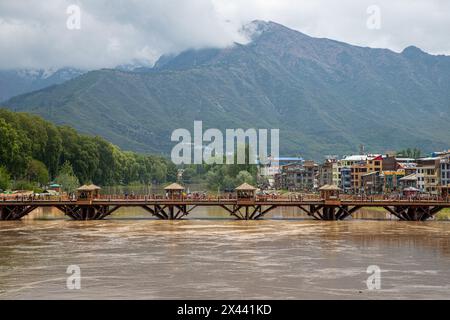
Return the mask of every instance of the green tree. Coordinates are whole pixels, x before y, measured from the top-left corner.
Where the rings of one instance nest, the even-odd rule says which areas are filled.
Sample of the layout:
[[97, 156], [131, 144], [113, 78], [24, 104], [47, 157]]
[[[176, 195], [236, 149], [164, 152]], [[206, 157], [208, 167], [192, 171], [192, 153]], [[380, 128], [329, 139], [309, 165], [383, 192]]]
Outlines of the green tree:
[[397, 152], [397, 156], [410, 158], [417, 159], [421, 157], [421, 150], [417, 148], [411, 149], [412, 148], [408, 148], [404, 150], [402, 150]]
[[0, 189], [2, 190], [6, 190], [9, 188], [11, 184], [10, 175], [8, 172], [5, 167], [1, 166], [0, 169]]
[[60, 157], [62, 150], [62, 140], [61, 135], [57, 127], [50, 123], [46, 123], [45, 127], [47, 132], [47, 142], [45, 146], [45, 154], [42, 160], [47, 166], [51, 176], [55, 176], [58, 171]]
[[38, 160], [33, 159], [29, 161], [26, 171], [26, 174], [28, 181], [32, 182], [36, 182], [40, 184], [40, 185], [44, 185], [48, 183], [49, 179], [49, 174], [45, 164]]
[[30, 181], [22, 180], [22, 179], [14, 182], [13, 187], [14, 190], [25, 190], [29, 191], [37, 189], [33, 183], [29, 182]]
[[213, 190], [222, 189], [222, 182], [224, 179], [223, 172], [218, 166], [211, 169], [207, 172], [206, 177], [207, 184], [209, 189]]
[[23, 136], [9, 124], [5, 120], [0, 118], [0, 164], [5, 166], [9, 172], [16, 176], [18, 176], [23, 173], [24, 170], [28, 161], [26, 160], [29, 158], [29, 154], [25, 148], [24, 141], [26, 137]]
[[79, 185], [79, 181], [76, 175], [75, 174], [71, 164], [67, 161], [61, 166], [61, 168], [58, 175], [55, 180], [55, 182], [61, 185], [62, 189], [66, 192], [71, 193], [69, 192], [74, 192]]
[[196, 170], [192, 167], [188, 166], [190, 167], [185, 168], [183, 172], [182, 178], [184, 183], [192, 183], [193, 179], [196, 175]]
[[253, 185], [255, 182], [254, 178], [251, 173], [250, 173], [247, 171], [240, 171], [236, 177], [236, 183], [239, 185], [245, 183], [247, 183]]
[[[0, 109], [0, 163], [15, 180], [24, 180], [34, 183], [43, 183], [53, 178], [68, 179], [73, 182], [75, 177], [83, 183], [91, 181], [100, 185], [124, 185], [134, 182], [147, 185], [151, 183], [162, 183], [168, 180], [176, 181], [178, 167], [167, 159], [160, 156], [144, 155], [131, 152], [125, 152], [100, 137], [93, 137], [79, 134], [72, 128], [65, 126], [57, 126], [37, 116]], [[192, 173], [192, 178], [206, 174], [205, 166], [199, 166]], [[61, 168], [66, 162], [70, 163], [72, 169], [70, 175]], [[44, 172], [47, 171], [48, 178]]]

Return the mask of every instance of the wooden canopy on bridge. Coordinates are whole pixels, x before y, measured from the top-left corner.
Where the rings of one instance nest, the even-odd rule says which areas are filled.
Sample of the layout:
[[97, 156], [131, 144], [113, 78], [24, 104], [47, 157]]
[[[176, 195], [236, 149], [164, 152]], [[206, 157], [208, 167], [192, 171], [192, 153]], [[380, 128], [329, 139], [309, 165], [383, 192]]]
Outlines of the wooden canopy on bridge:
[[256, 192], [257, 188], [247, 183], [243, 183], [235, 189], [237, 194], [237, 199], [240, 200], [254, 200], [256, 196]]
[[184, 187], [177, 183], [172, 183], [164, 188], [164, 189], [166, 192], [167, 197], [171, 199], [177, 199], [181, 198], [182, 194], [185, 189]]
[[89, 184], [91, 185], [83, 185], [77, 189], [77, 199], [82, 200], [91, 200], [97, 198], [101, 189], [100, 187], [93, 184]]
[[338, 199], [341, 189], [338, 187], [334, 185], [331, 185], [327, 184], [319, 188], [319, 189], [321, 197], [325, 200], [336, 199]]
[[420, 193], [420, 189], [416, 188], [411, 186], [411, 187], [404, 188], [402, 191], [404, 196], [411, 197], [415, 197]]

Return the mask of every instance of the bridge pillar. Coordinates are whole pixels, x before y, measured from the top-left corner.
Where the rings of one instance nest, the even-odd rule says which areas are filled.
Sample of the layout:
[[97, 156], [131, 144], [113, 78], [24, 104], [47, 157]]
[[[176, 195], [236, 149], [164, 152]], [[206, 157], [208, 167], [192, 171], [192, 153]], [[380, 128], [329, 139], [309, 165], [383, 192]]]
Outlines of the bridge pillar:
[[37, 208], [37, 206], [31, 205], [1, 205], [0, 208], [0, 221], [20, 220], [23, 217], [31, 212]]
[[395, 206], [391, 207], [383, 207], [388, 211], [402, 221], [425, 221], [432, 218], [436, 214], [443, 209], [443, 207], [435, 206]]
[[145, 205], [140, 206], [157, 218], [163, 220], [180, 220], [197, 206], [193, 206], [190, 208], [187, 207], [189, 206], [184, 204], [182, 205], [151, 205], [153, 206]]
[[228, 211], [230, 214], [238, 220], [257, 220], [262, 218], [266, 214], [277, 207], [277, 205], [264, 206], [256, 204], [238, 204], [230, 207], [226, 205], [221, 205], [221, 207]]
[[360, 209], [360, 207], [356, 206], [350, 207], [346, 205], [310, 205], [309, 210], [303, 206], [299, 206], [299, 208], [306, 212], [310, 216], [314, 217], [317, 220], [332, 221], [343, 220], [349, 217], [351, 214]]
[[82, 205], [72, 204], [74, 205], [69, 205], [55, 206], [60, 210], [66, 215], [70, 217], [71, 219], [80, 221], [85, 220], [101, 220], [112, 213], [117, 210], [121, 206], [99, 205]]

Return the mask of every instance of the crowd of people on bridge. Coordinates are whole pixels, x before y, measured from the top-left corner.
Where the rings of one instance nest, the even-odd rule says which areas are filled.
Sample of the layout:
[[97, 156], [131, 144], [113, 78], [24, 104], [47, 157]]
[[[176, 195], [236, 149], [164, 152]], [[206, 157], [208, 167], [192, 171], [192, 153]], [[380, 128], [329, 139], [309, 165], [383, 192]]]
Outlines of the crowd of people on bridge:
[[[136, 194], [133, 192], [126, 192], [120, 195], [100, 195], [95, 199], [116, 200], [185, 200], [200, 201], [229, 200], [236, 199], [236, 194], [233, 192], [225, 192], [217, 195], [209, 193], [205, 191], [199, 191], [197, 192], [183, 192], [176, 196], [171, 195], [167, 192], [164, 194]], [[407, 196], [399, 193], [393, 194], [371, 195], [355, 195], [343, 194], [339, 195], [338, 200], [373, 201], [407, 201], [411, 202], [422, 201], [429, 201], [450, 202], [450, 197], [444, 197], [437, 195], [426, 195], [420, 194], [412, 196]], [[0, 194], [0, 201], [48, 201], [52, 200], [57, 201], [67, 200], [76, 201], [79, 197], [74, 193], [55, 195], [40, 193], [30, 193], [28, 194]], [[276, 200], [285, 201], [318, 201], [322, 200], [319, 194], [311, 193], [296, 193], [292, 192], [288, 194], [281, 194], [274, 192], [260, 192], [255, 195], [255, 201], [272, 201]]]

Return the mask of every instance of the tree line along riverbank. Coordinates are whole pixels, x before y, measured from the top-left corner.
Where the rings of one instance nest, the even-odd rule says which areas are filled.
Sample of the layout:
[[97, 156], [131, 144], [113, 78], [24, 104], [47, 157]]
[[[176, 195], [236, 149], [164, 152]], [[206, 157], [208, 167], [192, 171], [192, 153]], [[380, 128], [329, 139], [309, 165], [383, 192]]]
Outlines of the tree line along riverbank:
[[11, 190], [31, 190], [38, 192], [51, 182], [60, 184], [65, 192], [72, 192], [78, 185], [92, 183], [104, 186], [139, 186], [158, 185], [179, 180], [183, 183], [197, 183], [206, 185], [209, 190], [222, 190], [234, 187], [242, 182], [256, 183], [257, 166], [248, 164], [227, 166], [213, 165], [196, 165], [176, 166], [166, 157], [162, 155], [148, 155], [123, 150], [102, 138], [79, 133], [73, 128], [66, 126], [58, 126], [35, 115], [19, 112], [14, 112], [4, 109], [0, 109], [0, 191]]

